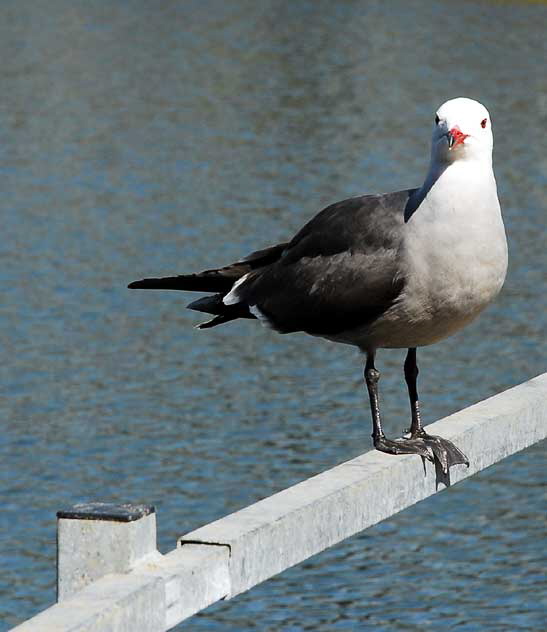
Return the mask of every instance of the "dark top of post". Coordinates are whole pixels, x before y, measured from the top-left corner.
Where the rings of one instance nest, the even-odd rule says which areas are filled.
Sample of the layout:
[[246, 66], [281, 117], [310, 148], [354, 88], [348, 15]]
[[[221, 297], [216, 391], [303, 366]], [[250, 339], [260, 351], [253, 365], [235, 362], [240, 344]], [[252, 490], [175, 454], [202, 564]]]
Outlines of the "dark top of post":
[[126, 504], [121, 504], [96, 502], [74, 504], [70, 509], [57, 511], [57, 519], [64, 519], [95, 520], [105, 521], [128, 522], [134, 521], [155, 512], [155, 507], [151, 505], [124, 503]]

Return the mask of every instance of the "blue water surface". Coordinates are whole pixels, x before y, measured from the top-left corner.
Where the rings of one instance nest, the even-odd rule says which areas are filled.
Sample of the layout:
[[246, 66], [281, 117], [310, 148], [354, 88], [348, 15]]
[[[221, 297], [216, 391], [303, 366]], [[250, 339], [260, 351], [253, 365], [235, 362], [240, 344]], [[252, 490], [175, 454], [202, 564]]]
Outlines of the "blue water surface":
[[[462, 95], [482, 100], [492, 113], [495, 136], [495, 167], [510, 246], [509, 278], [498, 300], [479, 320], [454, 337], [419, 352], [421, 394], [427, 423], [546, 371], [547, 289], [545, 128], [547, 120], [545, 3], [469, 1], [191, 1], [7, 0], [0, 5], [0, 288], [0, 422], [0, 630], [4, 631], [55, 602], [55, 511], [79, 501], [97, 500], [152, 503], [157, 507], [160, 550], [169, 551], [180, 535], [359, 454], [370, 447], [369, 414], [361, 377], [363, 360], [355, 350], [302, 335], [280, 336], [252, 322], [237, 322], [202, 333], [193, 328], [200, 316], [183, 308], [188, 297], [178, 293], [128, 292], [125, 285], [133, 279], [194, 271], [228, 263], [260, 247], [285, 240], [320, 208], [348, 196], [420, 185], [427, 168], [433, 112], [446, 99]], [[544, 445], [537, 444], [440, 495], [423, 502], [234, 599], [217, 604], [180, 627], [195, 630], [542, 630], [546, 615]], [[379, 353], [382, 404], [388, 433], [397, 434], [409, 424], [400, 350]]]

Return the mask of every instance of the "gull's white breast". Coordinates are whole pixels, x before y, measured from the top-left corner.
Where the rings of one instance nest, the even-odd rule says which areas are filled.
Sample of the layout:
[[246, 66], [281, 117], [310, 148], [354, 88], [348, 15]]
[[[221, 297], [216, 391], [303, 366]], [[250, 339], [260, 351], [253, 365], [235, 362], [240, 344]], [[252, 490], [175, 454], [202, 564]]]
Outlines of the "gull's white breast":
[[400, 261], [400, 274], [405, 280], [405, 287], [394, 305], [372, 324], [357, 331], [345, 332], [339, 340], [357, 345], [366, 350], [381, 347], [395, 348], [423, 346], [433, 343], [454, 333], [472, 321], [498, 294], [503, 284], [507, 268], [507, 246], [494, 177], [490, 170], [488, 177], [478, 169], [476, 173], [466, 164], [454, 164], [439, 177], [406, 225]]

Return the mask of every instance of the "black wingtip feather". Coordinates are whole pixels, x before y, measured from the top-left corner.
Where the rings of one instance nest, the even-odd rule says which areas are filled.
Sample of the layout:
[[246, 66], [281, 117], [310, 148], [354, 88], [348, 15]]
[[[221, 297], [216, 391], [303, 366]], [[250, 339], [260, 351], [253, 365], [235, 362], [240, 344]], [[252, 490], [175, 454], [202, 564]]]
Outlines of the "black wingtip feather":
[[166, 277], [162, 278], [148, 278], [133, 282], [128, 285], [128, 289], [170, 289], [175, 290], [186, 289], [186, 282], [188, 277]]
[[209, 328], [235, 320], [238, 316], [228, 315], [217, 315], [212, 319], [208, 321], [196, 325], [196, 328], [201, 330]]
[[173, 289], [165, 286], [164, 279], [142, 279], [142, 280], [131, 282], [127, 287], [130, 289]]
[[226, 311], [226, 306], [222, 303], [223, 295], [221, 294], [217, 294], [212, 296], [205, 296], [193, 301], [186, 306], [189, 309], [196, 311], [219, 315]]
[[143, 289], [176, 290], [206, 292], [229, 291], [237, 277], [231, 278], [216, 271], [207, 271], [199, 274], [182, 275], [170, 277], [156, 278], [148, 278], [133, 282], [128, 285], [128, 289]]

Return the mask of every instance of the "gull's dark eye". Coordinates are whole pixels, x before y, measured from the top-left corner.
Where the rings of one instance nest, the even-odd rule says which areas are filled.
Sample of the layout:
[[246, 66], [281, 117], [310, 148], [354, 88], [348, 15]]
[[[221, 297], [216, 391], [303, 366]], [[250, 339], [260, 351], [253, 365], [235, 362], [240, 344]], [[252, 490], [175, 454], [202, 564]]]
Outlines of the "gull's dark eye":
[[440, 121], [439, 117], [437, 114], [435, 117], [435, 124], [438, 125]]
[[487, 119], [486, 118], [481, 121], [481, 126], [483, 129], [486, 128], [487, 123]]

